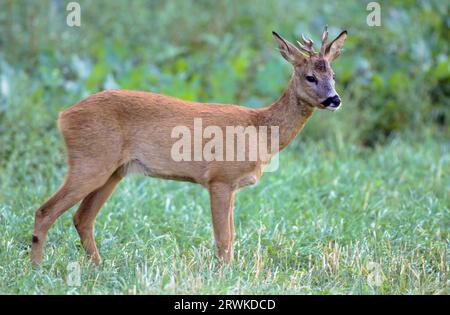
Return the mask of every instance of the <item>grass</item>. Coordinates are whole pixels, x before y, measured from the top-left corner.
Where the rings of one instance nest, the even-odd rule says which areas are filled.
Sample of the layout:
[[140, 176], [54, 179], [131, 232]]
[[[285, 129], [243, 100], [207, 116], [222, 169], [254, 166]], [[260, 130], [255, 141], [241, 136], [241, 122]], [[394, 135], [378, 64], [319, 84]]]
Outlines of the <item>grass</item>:
[[[79, 1], [82, 8], [82, 28], [67, 28], [65, 1], [17, 1], [9, 1], [0, 14], [0, 215], [0, 293], [13, 294], [159, 293], [392, 294], [448, 294], [450, 203], [450, 158], [448, 88], [449, 68], [447, 31], [448, 9], [443, 1], [423, 1], [382, 3], [382, 27], [367, 27], [367, 3], [318, 1], [240, 1], [223, 2], [191, 1]], [[220, 268], [215, 257], [208, 196], [202, 188], [191, 184], [136, 177], [124, 180], [99, 214], [96, 226], [96, 240], [105, 263], [98, 267], [91, 266], [86, 260], [71, 218], [75, 208], [64, 214], [50, 231], [42, 268], [32, 271], [29, 261], [30, 240], [34, 222], [34, 212], [60, 185], [65, 172], [62, 142], [55, 125], [57, 113], [90, 94], [111, 87], [154, 91], [190, 100], [233, 103], [254, 107], [266, 106], [283, 92], [292, 70], [276, 50], [270, 31], [275, 30], [293, 42], [302, 33], [320, 42], [318, 37], [324, 24], [330, 25], [330, 37], [345, 29], [350, 32], [342, 55], [333, 66], [337, 74], [337, 89], [345, 102], [341, 113], [316, 113], [296, 142], [282, 156], [279, 171], [265, 174], [257, 186], [242, 190], [237, 196], [235, 218], [237, 235], [235, 264]], [[81, 286], [70, 286], [66, 280], [71, 261], [81, 265]], [[376, 147], [371, 149], [360, 147], [361, 142]]]
[[[44, 155], [38, 145], [13, 151], [16, 155], [0, 167], [0, 293], [49, 294], [150, 294], [173, 293], [224, 294], [448, 294], [449, 167], [449, 142], [430, 139], [422, 142], [402, 140], [399, 136], [385, 146], [369, 150], [337, 141], [301, 142], [282, 153], [279, 171], [265, 174], [258, 185], [243, 190], [237, 195], [235, 217], [237, 237], [233, 266], [220, 267], [215, 257], [207, 191], [196, 185], [141, 177], [130, 177], [124, 180], [99, 214], [96, 225], [96, 238], [104, 263], [99, 267], [93, 267], [86, 261], [71, 219], [74, 209], [65, 213], [50, 230], [43, 265], [39, 270], [32, 270], [29, 262], [30, 240], [35, 210], [60, 184], [64, 173], [63, 156], [55, 149]], [[69, 286], [66, 280], [69, 262], [79, 262], [81, 266], [81, 286]], [[58, 143], [58, 138], [51, 133], [45, 141]]]

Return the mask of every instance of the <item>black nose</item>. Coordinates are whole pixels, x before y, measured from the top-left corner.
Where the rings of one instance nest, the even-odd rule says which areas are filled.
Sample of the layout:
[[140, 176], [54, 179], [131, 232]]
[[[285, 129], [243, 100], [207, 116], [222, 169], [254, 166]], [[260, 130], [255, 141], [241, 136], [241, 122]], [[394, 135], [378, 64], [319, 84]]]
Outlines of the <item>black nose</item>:
[[341, 101], [340, 97], [337, 95], [333, 95], [335, 96], [329, 97], [324, 101], [321, 103], [326, 107], [327, 107], [331, 105], [334, 107], [336, 107], [340, 105]]
[[341, 100], [339, 96], [337, 95], [335, 95], [332, 100], [332, 102], [335, 106], [339, 106], [341, 102]]

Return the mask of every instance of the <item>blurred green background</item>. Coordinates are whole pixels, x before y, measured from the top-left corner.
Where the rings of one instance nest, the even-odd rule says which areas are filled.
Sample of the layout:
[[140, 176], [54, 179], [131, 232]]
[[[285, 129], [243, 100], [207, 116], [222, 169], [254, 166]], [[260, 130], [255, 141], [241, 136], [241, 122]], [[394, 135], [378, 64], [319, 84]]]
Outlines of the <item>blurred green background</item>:
[[[247, 235], [247, 243], [238, 243], [244, 256], [253, 257], [251, 244], [261, 246], [261, 226], [267, 229], [266, 255], [268, 259], [284, 252], [299, 259], [265, 266], [270, 271], [286, 275], [263, 286], [260, 280], [245, 283], [239, 272], [254, 276], [253, 265], [231, 270], [227, 281], [240, 280], [244, 289], [231, 292], [443, 293], [448, 267], [446, 255], [449, 220], [449, 158], [450, 118], [449, 1], [381, 1], [381, 27], [369, 27], [366, 22], [368, 1], [192, 1], [77, 1], [81, 7], [81, 27], [67, 27], [67, 1], [0, 0], [0, 222], [2, 229], [0, 264], [9, 264], [2, 274], [19, 278], [18, 282], [4, 280], [0, 290], [6, 292], [66, 292], [58, 267], [49, 278], [42, 275], [33, 278], [26, 266], [34, 211], [60, 184], [65, 168], [62, 141], [56, 127], [57, 113], [90, 94], [109, 88], [148, 90], [197, 101], [233, 103], [254, 107], [267, 106], [278, 98], [287, 85], [292, 69], [279, 54], [271, 35], [272, 29], [294, 43], [303, 33], [318, 42], [323, 26], [328, 23], [331, 38], [345, 28], [349, 34], [342, 55], [333, 63], [338, 90], [343, 100], [343, 108], [336, 113], [317, 111], [302, 133], [290, 147], [280, 171], [263, 178], [259, 187], [247, 190], [237, 202], [237, 208], [244, 207], [243, 199], [253, 205], [252, 196], [258, 196], [260, 206], [246, 206], [246, 214], [237, 214], [241, 237]], [[393, 277], [388, 286], [358, 285], [351, 270], [358, 270], [356, 277], [366, 277], [364, 264], [330, 278], [315, 272], [314, 261], [319, 265], [335, 250], [335, 240], [348, 245], [347, 253], [357, 252], [381, 261], [385, 257], [400, 264], [385, 272], [385, 278]], [[128, 204], [120, 206], [120, 200], [133, 189], [156, 200], [152, 207], [167, 204], [167, 199], [158, 200], [154, 192], [184, 191], [185, 184], [166, 184], [159, 181], [143, 190], [140, 180], [131, 180], [106, 206], [117, 209], [116, 223], [124, 222], [124, 213], [142, 205], [130, 194]], [[187, 232], [158, 220], [155, 235], [169, 233], [169, 240], [178, 239], [184, 257], [200, 255], [189, 246]], [[199, 290], [179, 284], [180, 291], [165, 288], [166, 279], [161, 275], [160, 292], [230, 292], [231, 283], [216, 281], [224, 286], [208, 287], [209, 273]], [[54, 245], [66, 249], [65, 240], [78, 240], [66, 216], [56, 228]], [[125, 283], [138, 281], [126, 278], [110, 284], [106, 279], [96, 290], [92, 284], [80, 292], [123, 292], [130, 289]], [[205, 229], [196, 230], [206, 241], [210, 232], [207, 195], [190, 206], [203, 208]], [[98, 235], [104, 255], [115, 253], [109, 246], [123, 248], [123, 239], [114, 240]], [[265, 208], [290, 209], [284, 218], [282, 210], [253, 223], [248, 216]], [[124, 274], [137, 263], [148, 265], [125, 249], [116, 253], [130, 259], [120, 265]], [[123, 238], [147, 239], [149, 235], [136, 233], [131, 228], [120, 231]], [[302, 226], [312, 226], [328, 220], [332, 222], [321, 230], [302, 230]], [[285, 285], [290, 276], [303, 283], [309, 283], [309, 288]], [[171, 201], [181, 208], [186, 195], [182, 193]], [[367, 236], [378, 227], [383, 230], [382, 236]], [[111, 264], [103, 271], [121, 275]], [[349, 227], [335, 228], [348, 219], [353, 223]], [[140, 225], [141, 220], [136, 213], [130, 224]], [[296, 187], [298, 193], [288, 192], [283, 185]], [[72, 258], [78, 257], [77, 250], [68, 248]], [[111, 218], [105, 214], [98, 219], [106, 223]], [[185, 278], [189, 278], [191, 265], [187, 264]], [[60, 260], [61, 265], [68, 253], [63, 250]], [[292, 270], [307, 270], [292, 277]], [[115, 230], [106, 230], [104, 235], [115, 235]], [[379, 241], [387, 241], [384, 252]], [[196, 195], [199, 188], [187, 188]], [[362, 240], [358, 246], [348, 240]], [[270, 194], [264, 193], [264, 187], [272, 189]], [[299, 226], [299, 230], [289, 229], [290, 225]], [[255, 268], [262, 268], [256, 259]]]
[[393, 133], [422, 134], [439, 131], [449, 132], [449, 33], [448, 1], [396, 1], [382, 2], [382, 27], [369, 27], [366, 23], [366, 1], [356, 4], [350, 1], [342, 1], [338, 3], [298, 1], [80, 1], [82, 27], [70, 27], [66, 25], [66, 1], [14, 1], [2, 0], [0, 18], [0, 66], [2, 87], [1, 118], [2, 126], [10, 130], [5, 112], [11, 105], [4, 97], [23, 90], [35, 105], [31, 108], [35, 115], [40, 114], [42, 104], [45, 116], [40, 119], [54, 121], [54, 113], [78, 101], [81, 97], [108, 88], [140, 89], [160, 92], [190, 100], [236, 103], [254, 107], [266, 106], [276, 99], [286, 86], [291, 70], [290, 66], [276, 52], [270, 31], [275, 30], [294, 43], [303, 32], [318, 41], [323, 25], [328, 24], [333, 37], [346, 28], [350, 34], [342, 56], [334, 65], [337, 76], [337, 83], [345, 104], [345, 111], [335, 116], [321, 113], [307, 130], [308, 135], [320, 139], [329, 136], [330, 123], [348, 141], [370, 146], [385, 142]]

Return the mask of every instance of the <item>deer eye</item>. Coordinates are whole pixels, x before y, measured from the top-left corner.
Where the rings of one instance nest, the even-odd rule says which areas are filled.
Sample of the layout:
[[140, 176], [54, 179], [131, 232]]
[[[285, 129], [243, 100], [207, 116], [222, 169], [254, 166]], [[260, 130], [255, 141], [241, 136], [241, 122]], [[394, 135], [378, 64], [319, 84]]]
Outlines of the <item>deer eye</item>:
[[313, 76], [306, 76], [306, 80], [309, 82], [313, 83], [317, 83], [317, 79]]

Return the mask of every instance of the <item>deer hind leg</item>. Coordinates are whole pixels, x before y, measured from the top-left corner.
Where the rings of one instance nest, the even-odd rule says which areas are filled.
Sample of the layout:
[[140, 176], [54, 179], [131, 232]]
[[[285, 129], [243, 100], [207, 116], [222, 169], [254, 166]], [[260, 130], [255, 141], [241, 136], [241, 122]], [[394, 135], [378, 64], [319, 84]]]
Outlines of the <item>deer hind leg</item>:
[[101, 258], [97, 249], [94, 237], [94, 227], [95, 219], [102, 206], [106, 201], [122, 178], [122, 176], [117, 170], [106, 182], [104, 185], [92, 192], [84, 198], [80, 206], [74, 215], [73, 221], [81, 240], [82, 245], [86, 252], [88, 258], [97, 265], [101, 263]]
[[35, 224], [32, 239], [31, 261], [34, 265], [38, 265], [42, 260], [44, 246], [48, 230], [59, 216], [78, 202], [88, 194], [105, 183], [111, 173], [100, 172], [88, 174], [79, 173], [69, 170], [69, 172], [64, 183], [60, 189], [46, 202], [36, 211], [35, 218]]
[[231, 198], [229, 214], [229, 222], [231, 237], [231, 257], [235, 256], [234, 255], [234, 246], [235, 234], [234, 215], [234, 193], [233, 193]]
[[233, 212], [234, 196], [234, 191], [230, 185], [222, 183], [212, 183], [209, 187], [214, 234], [218, 251], [219, 260], [227, 263], [231, 263], [233, 256], [233, 250], [234, 228], [232, 210]]

